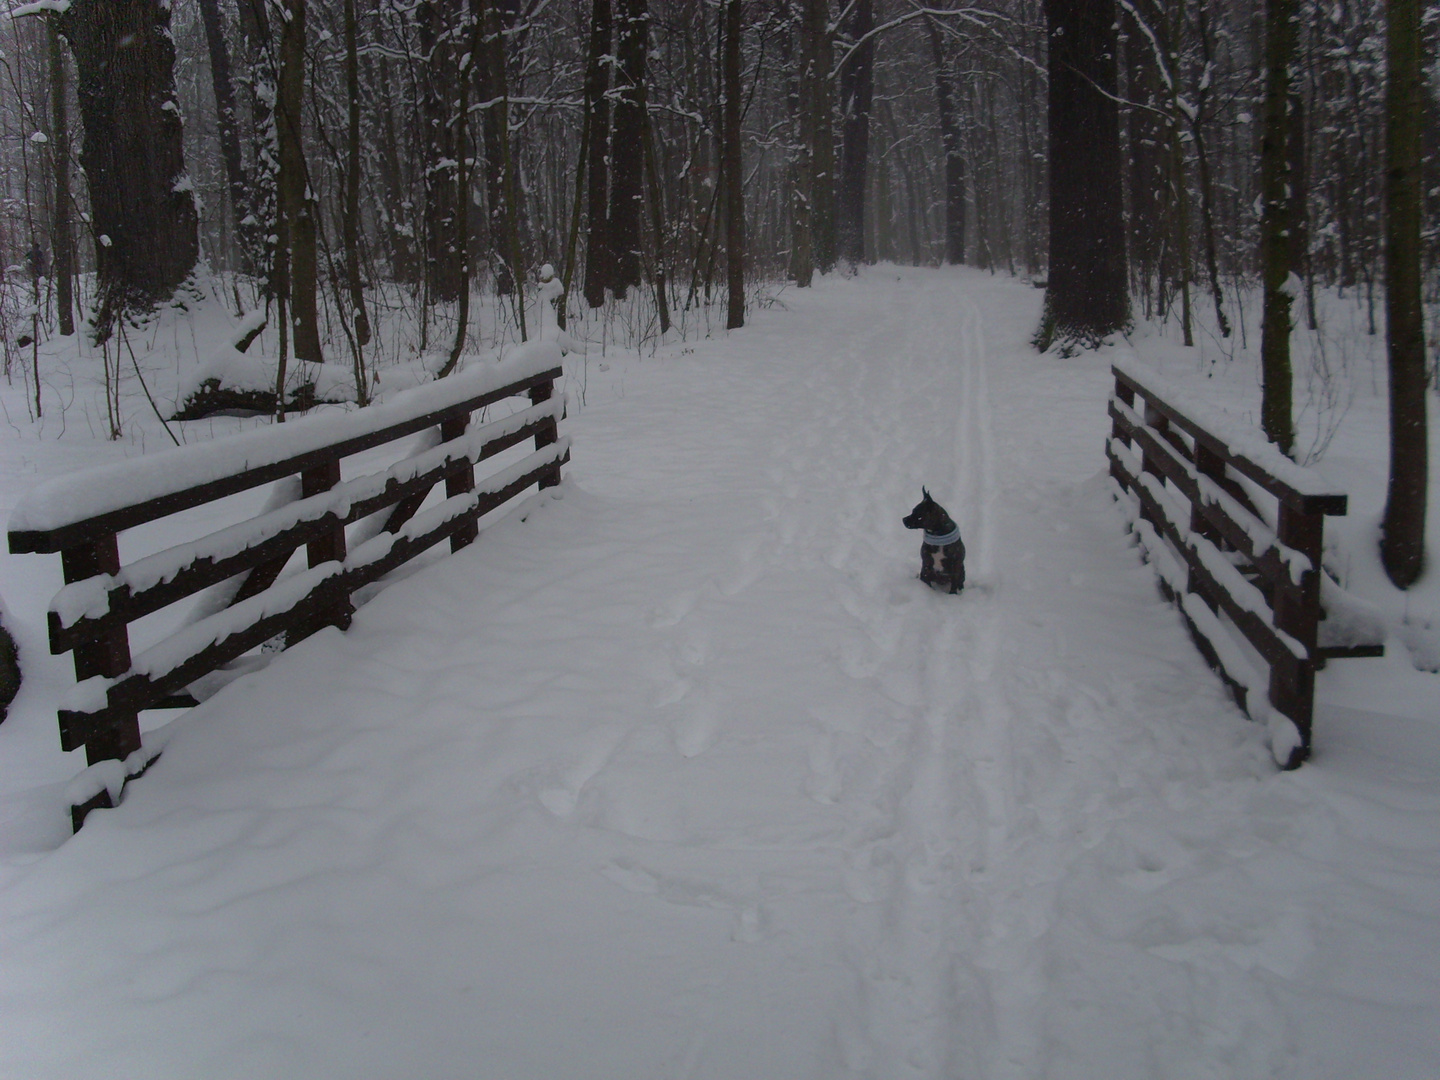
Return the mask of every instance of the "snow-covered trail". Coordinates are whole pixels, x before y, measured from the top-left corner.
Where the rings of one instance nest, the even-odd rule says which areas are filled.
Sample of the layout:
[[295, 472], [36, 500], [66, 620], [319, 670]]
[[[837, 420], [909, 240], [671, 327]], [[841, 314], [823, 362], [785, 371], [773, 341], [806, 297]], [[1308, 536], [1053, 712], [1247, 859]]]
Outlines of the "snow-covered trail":
[[[566, 486], [487, 530], [471, 549], [395, 583], [360, 612], [350, 632], [321, 634], [188, 715], [152, 773], [56, 853], [9, 872], [0, 894], [0, 1077], [70, 1077], [93, 1070], [144, 1077], [873, 1078], [1426, 1077], [1438, 1062], [1436, 770], [1391, 768], [1342, 752], [1288, 777], [1274, 773], [1260, 731], [1230, 706], [1125, 540], [1103, 478], [1105, 361], [1039, 359], [1026, 347], [1040, 293], [975, 273], [888, 270], [785, 296], [742, 332], [652, 356], [593, 357], [572, 372], [574, 459]], [[969, 547], [970, 587], [960, 598], [934, 594], [917, 581], [919, 537], [899, 524], [925, 484], [953, 512]]]

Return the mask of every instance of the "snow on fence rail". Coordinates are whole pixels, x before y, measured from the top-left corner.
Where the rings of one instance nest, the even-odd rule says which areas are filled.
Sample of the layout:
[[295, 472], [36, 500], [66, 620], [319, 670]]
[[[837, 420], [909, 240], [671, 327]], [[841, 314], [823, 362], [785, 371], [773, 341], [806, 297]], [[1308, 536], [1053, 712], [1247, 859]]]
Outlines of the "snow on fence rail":
[[[1285, 768], [1295, 768], [1310, 754], [1315, 670], [1331, 657], [1383, 655], [1383, 628], [1345, 605], [1346, 594], [1323, 573], [1323, 517], [1345, 515], [1348, 496], [1327, 491], [1313, 474], [1283, 457], [1275, 447], [1227, 417], [1175, 406], [1178, 395], [1155, 375], [1122, 362], [1112, 365], [1116, 387], [1108, 405], [1113, 429], [1106, 446], [1117, 499], [1126, 508], [1147, 560], [1157, 571], [1162, 592], [1179, 607], [1202, 654], [1227, 682], [1243, 710], [1268, 726], [1274, 758]], [[1326, 607], [1341, 609], [1329, 620], [1322, 601]]]
[[[533, 487], [558, 485], [569, 442], [558, 433], [564, 398], [553, 393], [561, 372], [559, 347], [545, 340], [520, 347], [506, 360], [410, 390], [382, 404], [350, 413], [312, 417], [46, 481], [24, 498], [11, 517], [10, 551], [61, 554], [65, 584], [52, 603], [48, 619], [52, 654], [72, 651], [77, 683], [58, 715], [63, 749], [85, 747], [90, 768], [70, 791], [75, 829], [91, 809], [114, 806], [125, 781], [143, 772], [155, 755], [142, 747], [137, 713], [147, 708], [194, 705], [188, 686], [282, 633], [287, 647], [326, 626], [348, 627], [354, 592], [448, 537], [455, 551], [478, 536], [477, 519]], [[278, 480], [279, 505], [195, 541], [179, 544], [121, 566], [118, 532]], [[219, 610], [182, 627], [132, 658], [128, 624], [213, 586], [220, 586]], [[341, 459], [425, 431], [418, 451], [382, 471], [341, 480]], [[477, 482], [475, 465], [533, 438], [534, 451]], [[529, 406], [499, 420], [472, 426], [473, 412], [516, 397], [529, 397]], [[286, 564], [304, 546], [309, 568], [282, 577]], [[444, 481], [446, 499], [420, 512], [433, 487]], [[346, 526], [365, 520], [352, 537], [360, 541], [347, 550]]]

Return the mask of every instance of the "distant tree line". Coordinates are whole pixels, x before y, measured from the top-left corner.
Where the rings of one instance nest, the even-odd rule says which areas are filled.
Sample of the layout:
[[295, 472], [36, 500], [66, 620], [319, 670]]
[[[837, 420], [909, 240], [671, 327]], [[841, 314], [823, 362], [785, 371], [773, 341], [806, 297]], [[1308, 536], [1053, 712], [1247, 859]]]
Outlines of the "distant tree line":
[[[1402, 327], [1407, 431], [1436, 369], [1426, 366], [1422, 301], [1440, 301], [1440, 119], [1436, 104], [1437, 11], [1411, 0], [363, 0], [10, 0], [0, 71], [0, 255], [9, 266], [42, 248], [47, 306], [60, 333], [73, 332], [79, 274], [96, 272], [87, 318], [101, 335], [117, 316], [155, 304], [183, 285], [201, 252], [212, 268], [240, 272], [275, 316], [284, 357], [364, 363], [375, 284], [402, 285], [426, 313], [422, 346], [461, 354], [473, 292], [503, 297], [524, 335], [523, 286], [545, 262], [592, 309], [640, 293], [661, 330], [676, 312], [725, 291], [729, 326], [744, 322], [746, 281], [787, 278], [803, 288], [820, 275], [878, 261], [956, 263], [1049, 279], [1038, 345], [1071, 349], [1093, 344], [1137, 316], [1174, 318], [1190, 343], [1199, 310], [1222, 337], [1237, 332], [1247, 287], [1263, 288], [1266, 433], [1287, 451], [1292, 440], [1288, 344], [1295, 323], [1316, 320], [1315, 289], [1338, 288]], [[1391, 255], [1416, 268], [1395, 290]]]

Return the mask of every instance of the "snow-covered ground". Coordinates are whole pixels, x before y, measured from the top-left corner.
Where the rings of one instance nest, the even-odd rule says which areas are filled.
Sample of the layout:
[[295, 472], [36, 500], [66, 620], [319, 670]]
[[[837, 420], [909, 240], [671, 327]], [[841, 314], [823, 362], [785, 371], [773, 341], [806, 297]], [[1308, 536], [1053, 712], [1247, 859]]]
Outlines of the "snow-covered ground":
[[[50, 749], [62, 662], [45, 660], [0, 733], [0, 1077], [494, 1078], [1249, 1078], [1434, 1080], [1440, 1056], [1440, 677], [1416, 671], [1397, 641], [1384, 660], [1337, 661], [1321, 675], [1314, 761], [1285, 775], [1202, 661], [1125, 533], [1104, 472], [1108, 359], [1037, 357], [1027, 344], [1042, 294], [1024, 284], [970, 272], [882, 268], [782, 296], [730, 337], [571, 361], [568, 482], [487, 529], [475, 546], [399, 580], [360, 611], [349, 633], [321, 633], [176, 721], [159, 764], [64, 845], [63, 785], [78, 765]], [[919, 537], [900, 525], [924, 484], [953, 513], [969, 549], [970, 587], [959, 598], [934, 594], [917, 581]], [[41, 652], [52, 557], [4, 557], [0, 574], [22, 647]], [[63, 451], [19, 438], [3, 452], [9, 506], [28, 456], [52, 471]], [[1335, 467], [1358, 478], [1370, 434], [1335, 440]], [[1204, 381], [1194, 356], [1142, 340], [1141, 354]], [[1355, 492], [1357, 530], [1373, 529], [1374, 492]]]

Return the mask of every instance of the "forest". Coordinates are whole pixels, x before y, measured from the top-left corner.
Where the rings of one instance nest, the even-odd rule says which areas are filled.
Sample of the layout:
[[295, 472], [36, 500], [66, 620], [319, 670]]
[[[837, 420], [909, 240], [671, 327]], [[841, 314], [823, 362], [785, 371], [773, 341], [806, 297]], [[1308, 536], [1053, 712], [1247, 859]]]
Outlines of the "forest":
[[0, 335], [7, 375], [22, 373], [43, 338], [84, 332], [102, 344], [120, 327], [196, 291], [197, 274], [221, 282], [235, 315], [272, 328], [277, 391], [250, 401], [285, 418], [287, 364], [340, 364], [364, 405], [379, 366], [419, 353], [443, 376], [485, 333], [528, 337], [526, 298], [545, 269], [567, 290], [560, 320], [603, 318], [633, 340], [738, 327], [766, 288], [877, 263], [962, 264], [1029, 279], [1048, 290], [1036, 346], [1073, 352], [1144, 319], [1171, 324], [1188, 346], [1198, 334], [1243, 335], [1245, 305], [1264, 305], [1265, 434], [1287, 451], [1292, 441], [1288, 340], [1294, 327], [1317, 322], [1316, 291], [1332, 291], [1362, 304], [1370, 334], [1391, 334], [1394, 472], [1385, 564], [1400, 585], [1419, 576], [1424, 516], [1425, 406], [1440, 335], [1440, 118], [1436, 54], [1440, 9], [1414, 0], [488, 0], [42, 0], [15, 4], [0, 25], [0, 266]]

